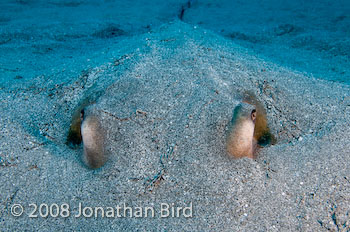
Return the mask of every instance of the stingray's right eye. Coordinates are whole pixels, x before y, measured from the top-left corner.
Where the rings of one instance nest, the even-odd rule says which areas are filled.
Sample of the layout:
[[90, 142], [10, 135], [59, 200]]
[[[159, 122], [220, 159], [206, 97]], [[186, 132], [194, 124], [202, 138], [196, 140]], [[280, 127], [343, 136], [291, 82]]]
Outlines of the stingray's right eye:
[[256, 117], [256, 109], [254, 109], [255, 110], [252, 110], [251, 114], [251, 118], [255, 123]]

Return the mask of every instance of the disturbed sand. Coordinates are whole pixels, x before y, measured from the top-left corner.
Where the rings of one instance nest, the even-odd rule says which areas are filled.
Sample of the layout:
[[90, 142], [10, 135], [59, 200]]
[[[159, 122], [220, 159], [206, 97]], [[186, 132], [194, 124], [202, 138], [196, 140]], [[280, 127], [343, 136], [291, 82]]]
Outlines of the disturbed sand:
[[[247, 50], [218, 35], [181, 22], [175, 21], [150, 32], [133, 38], [134, 48], [124, 54], [66, 82], [58, 81], [40, 76], [29, 81], [19, 80], [11, 85], [4, 84], [0, 87], [1, 101], [0, 174], [2, 182], [0, 189], [0, 227], [11, 231], [24, 229], [41, 231], [70, 229], [75, 230], [104, 230], [213, 231], [322, 231], [333, 230], [345, 231], [350, 229], [350, 172], [346, 165], [350, 162], [349, 143], [350, 139], [349, 124], [350, 95], [349, 86], [310, 78], [260, 59]], [[236, 160], [228, 158], [225, 149], [225, 138], [234, 107], [240, 102], [244, 91], [253, 92], [266, 108], [270, 128], [278, 143], [261, 149], [257, 161], [247, 158]], [[89, 107], [88, 113], [98, 116], [106, 131], [109, 160], [101, 169], [93, 171], [85, 167], [81, 160], [82, 148], [72, 149], [65, 144], [72, 113], [81, 100], [90, 96], [97, 101]], [[125, 204], [135, 207], [154, 207], [156, 213], [155, 217], [92, 218], [74, 217], [79, 209], [79, 203], [85, 206], [106, 208]], [[68, 217], [28, 218], [32, 209], [31, 204], [69, 204], [72, 215]], [[183, 207], [193, 204], [193, 217], [159, 217], [161, 203]], [[11, 210], [14, 204], [22, 204], [25, 213], [19, 217], [11, 216]]]

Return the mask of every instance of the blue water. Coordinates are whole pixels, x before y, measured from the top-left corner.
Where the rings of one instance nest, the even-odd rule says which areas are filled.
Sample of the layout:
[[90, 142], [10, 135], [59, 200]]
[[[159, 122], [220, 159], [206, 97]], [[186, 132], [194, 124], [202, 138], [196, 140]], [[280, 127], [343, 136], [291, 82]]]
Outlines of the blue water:
[[196, 23], [204, 27], [209, 28], [221, 34], [246, 47], [250, 48], [256, 53], [271, 61], [318, 78], [350, 84], [350, 1], [346, 0], [334, 1], [325, 0], [317, 1], [305, 1], [252, 0], [248, 1], [215, 1], [215, 4], [210, 1], [197, 1], [184, 17], [184, 20], [190, 23]]
[[78, 75], [87, 70], [110, 61], [110, 57], [123, 53], [124, 46], [119, 45], [120, 41], [125, 41], [136, 35], [156, 30], [158, 26], [178, 18], [187, 23], [212, 30], [234, 42], [251, 49], [252, 53], [262, 58], [299, 72], [303, 72], [307, 76], [350, 84], [350, 0], [332, 1], [303, 1], [299, 0], [289, 1], [266, 0], [208, 1], [202, 0], [186, 1], [153, 1], [139, 0], [135, 1], [91, 0], [86, 1], [74, 0], [50, 0], [46, 1], [24, 0], [2, 0], [0, 6], [0, 81], [21, 81], [39, 76], [67, 80]]

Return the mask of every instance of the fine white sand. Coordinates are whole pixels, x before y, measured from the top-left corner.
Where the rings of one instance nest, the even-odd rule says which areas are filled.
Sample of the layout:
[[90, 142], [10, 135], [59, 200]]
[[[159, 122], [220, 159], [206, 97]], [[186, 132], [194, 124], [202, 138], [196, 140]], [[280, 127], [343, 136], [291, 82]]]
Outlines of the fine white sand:
[[[255, 231], [345, 231], [350, 229], [350, 171], [346, 164], [350, 163], [350, 136], [349, 127], [350, 91], [349, 86], [310, 78], [257, 58], [249, 51], [216, 34], [179, 21], [176, 21], [125, 41], [129, 49], [122, 55], [109, 57], [104, 64], [65, 82], [40, 76], [31, 80], [18, 80], [10, 85], [2, 84], [0, 93], [1, 99], [0, 175], [2, 180], [0, 188], [0, 223], [2, 230], [57, 231], [63, 230], [92, 231]], [[252, 91], [265, 106], [271, 131], [277, 137], [277, 144], [263, 148], [260, 152], [257, 160], [246, 159], [234, 160], [229, 158], [225, 151], [225, 134], [234, 108], [240, 101], [244, 91]], [[82, 148], [71, 149], [65, 143], [72, 114], [79, 101], [89, 96], [97, 99], [96, 103], [87, 109], [87, 113], [97, 115], [106, 129], [107, 143], [110, 159], [103, 168], [94, 171], [85, 167], [81, 161]], [[156, 213], [155, 218], [94, 218], [74, 217], [78, 210], [79, 203], [91, 207], [100, 206], [106, 208], [125, 204], [135, 207], [154, 206]], [[31, 204], [69, 204], [72, 216], [68, 217], [28, 218], [32, 209]], [[192, 201], [193, 217], [160, 218], [159, 209], [161, 203], [188, 206]], [[26, 212], [20, 217], [11, 216], [11, 209], [14, 204], [21, 204]]]

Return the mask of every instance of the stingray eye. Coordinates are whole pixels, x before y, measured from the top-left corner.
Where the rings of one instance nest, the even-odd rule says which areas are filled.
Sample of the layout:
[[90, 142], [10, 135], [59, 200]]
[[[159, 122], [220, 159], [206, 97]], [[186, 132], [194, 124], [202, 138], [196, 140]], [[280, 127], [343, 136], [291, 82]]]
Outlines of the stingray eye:
[[256, 110], [254, 110], [256, 109], [252, 110], [251, 114], [251, 118], [255, 123], [256, 117]]
[[80, 116], [81, 122], [84, 118], [84, 112], [85, 114], [84, 109], [82, 109], [80, 113]]

